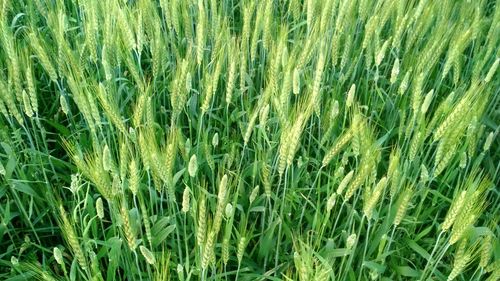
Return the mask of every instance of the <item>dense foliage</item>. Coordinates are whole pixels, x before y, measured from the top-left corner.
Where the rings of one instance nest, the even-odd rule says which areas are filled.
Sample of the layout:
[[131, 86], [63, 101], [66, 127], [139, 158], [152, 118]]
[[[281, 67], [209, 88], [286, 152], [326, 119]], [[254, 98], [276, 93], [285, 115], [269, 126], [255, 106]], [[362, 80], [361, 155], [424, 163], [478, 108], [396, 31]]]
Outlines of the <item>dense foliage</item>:
[[499, 122], [500, 0], [403, 0], [399, 1], [339, 0], [0, 0], [0, 280], [363, 280], [500, 280], [500, 215], [498, 126]]

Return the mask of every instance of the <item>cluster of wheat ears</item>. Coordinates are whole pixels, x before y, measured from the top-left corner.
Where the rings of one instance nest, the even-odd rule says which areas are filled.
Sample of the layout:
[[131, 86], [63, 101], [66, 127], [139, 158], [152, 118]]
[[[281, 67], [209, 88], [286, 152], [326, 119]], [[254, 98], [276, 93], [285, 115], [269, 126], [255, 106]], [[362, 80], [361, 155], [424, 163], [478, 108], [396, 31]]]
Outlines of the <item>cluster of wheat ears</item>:
[[499, 188], [500, 156], [498, 133], [500, 97], [500, 0], [379, 0], [0, 0], [0, 279], [7, 280], [353, 280], [500, 280], [500, 193]]

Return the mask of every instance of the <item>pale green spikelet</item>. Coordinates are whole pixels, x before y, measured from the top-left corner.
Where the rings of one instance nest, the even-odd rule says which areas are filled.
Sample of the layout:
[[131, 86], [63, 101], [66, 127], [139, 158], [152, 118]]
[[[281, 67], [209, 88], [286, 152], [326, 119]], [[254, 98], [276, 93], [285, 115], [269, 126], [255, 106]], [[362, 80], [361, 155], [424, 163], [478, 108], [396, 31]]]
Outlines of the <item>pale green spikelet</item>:
[[139, 170], [138, 165], [135, 159], [131, 159], [130, 163], [129, 164], [129, 173], [130, 177], [129, 182], [129, 188], [133, 195], [136, 196], [139, 190], [140, 182], [140, 174]]
[[371, 219], [375, 205], [378, 203], [379, 199], [382, 195], [387, 183], [387, 177], [382, 177], [375, 187], [368, 198], [370, 199], [364, 204], [363, 211], [365, 216], [369, 219]]
[[259, 186], [257, 186], [259, 185], [255, 186], [251, 193], [249, 197], [249, 201], [250, 205], [252, 204], [259, 194]]
[[481, 245], [480, 252], [480, 260], [479, 264], [481, 268], [485, 269], [487, 266], [491, 258], [492, 248], [492, 236], [493, 235], [489, 234], [483, 238]]
[[24, 111], [27, 116], [31, 118], [34, 114], [29, 97], [25, 90], [22, 90], [22, 98], [24, 107]]
[[64, 208], [60, 206], [61, 228], [66, 239], [71, 248], [72, 251], [75, 256], [78, 263], [83, 270], [87, 270], [89, 268], [88, 265], [87, 260], [81, 246], [74, 228], [73, 229], [73, 224], [68, 217]]
[[125, 203], [121, 203], [120, 206], [120, 217], [122, 221], [122, 229], [126, 239], [129, 248], [133, 251], [135, 251], [135, 250], [138, 245], [136, 239], [135, 233], [130, 222], [129, 211], [127, 208]]
[[206, 33], [205, 26], [206, 19], [205, 10], [203, 5], [203, 1], [199, 0], [198, 3], [198, 21], [196, 33], [196, 40], [197, 38], [196, 47], [196, 60], [198, 65], [202, 65], [201, 64], [203, 60], [203, 55], [205, 40]]
[[26, 70], [26, 79], [28, 92], [30, 104], [34, 113], [37, 114], [38, 112], [38, 100], [35, 81], [33, 75], [33, 71], [30, 63], [28, 61], [28, 66]]
[[400, 62], [398, 58], [396, 58], [393, 65], [391, 72], [390, 81], [391, 84], [393, 84], [397, 81], [400, 69]]
[[445, 219], [441, 225], [441, 227], [442, 231], [446, 231], [450, 229], [450, 228], [453, 224], [455, 222], [456, 218], [461, 210], [465, 200], [467, 193], [464, 189], [453, 199], [452, 204], [449, 209], [446, 215]]
[[354, 97], [356, 89], [356, 85], [354, 84], [352, 84], [348, 92], [346, 101], [346, 105], [348, 108], [352, 106], [354, 101]]
[[491, 146], [492, 142], [493, 144], [494, 134], [495, 136], [494, 132], [490, 132], [487, 137], [484, 143], [483, 148], [483, 152], [485, 152], [489, 150]]
[[410, 76], [410, 71], [408, 71], [403, 78], [403, 79], [400, 84], [398, 92], [401, 96], [405, 94], [409, 86], [410, 80], [409, 82]]
[[104, 211], [103, 202], [101, 197], [99, 197], [96, 201], [96, 209], [97, 215], [101, 221], [104, 217]]
[[487, 74], [484, 79], [485, 83], [489, 83], [492, 79], [500, 63], [500, 58], [497, 58], [487, 73]]
[[196, 232], [196, 237], [197, 237], [196, 241], [199, 246], [200, 246], [204, 245], [206, 236], [206, 226], [207, 228], [206, 221], [207, 217], [206, 216], [206, 210], [207, 212], [206, 205], [206, 200], [203, 194], [202, 196], [199, 200], [198, 209], [198, 223], [197, 221], [198, 226]]
[[353, 171], [351, 171], [346, 175], [345, 176], [340, 183], [336, 191], [337, 196], [338, 195], [341, 195], [346, 187], [348, 186], [350, 182], [353, 177], [354, 173], [354, 169]]
[[150, 248], [152, 248], [152, 243], [153, 239], [151, 227], [150, 218], [146, 205], [142, 196], [140, 196], [139, 199], [139, 203], [141, 214], [142, 220], [144, 227], [147, 240], [149, 243]]
[[193, 154], [190, 159], [188, 166], [188, 172], [191, 177], [195, 177], [198, 169], [198, 164], [196, 154]]
[[261, 173], [261, 177], [264, 187], [264, 192], [267, 198], [269, 199], [271, 196], [272, 192], [271, 187], [270, 170], [269, 166], [266, 163], [262, 163]]
[[238, 263], [241, 263], [242, 260], [245, 252], [245, 249], [247, 245], [247, 238], [245, 237], [240, 237], [240, 239], [238, 243], [237, 250], [237, 257]]
[[182, 212], [185, 213], [189, 212], [190, 206], [190, 191], [188, 187], [186, 186], [183, 192], [182, 207]]
[[413, 189], [411, 188], [406, 188], [400, 196], [400, 197], [399, 201], [397, 205], [396, 214], [393, 223], [397, 227], [402, 221], [405, 215], [409, 205], [411, 199], [413, 195]]

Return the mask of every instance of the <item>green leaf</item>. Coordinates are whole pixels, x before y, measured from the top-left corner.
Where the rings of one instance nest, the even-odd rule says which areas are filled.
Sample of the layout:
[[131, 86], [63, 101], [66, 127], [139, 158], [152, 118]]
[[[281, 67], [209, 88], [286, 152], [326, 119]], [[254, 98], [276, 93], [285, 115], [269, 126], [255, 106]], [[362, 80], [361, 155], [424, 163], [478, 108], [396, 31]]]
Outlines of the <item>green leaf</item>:
[[178, 181], [180, 178], [184, 173], [186, 169], [187, 168], [184, 168], [182, 169], [176, 173], [173, 177], [173, 184], [175, 185]]
[[171, 220], [170, 217], [162, 217], [157, 221], [155, 221], [151, 230], [153, 235], [156, 235], [163, 229], [168, 225], [169, 225]]
[[346, 248], [337, 248], [339, 249], [334, 249], [327, 251], [325, 251], [325, 255], [327, 255], [331, 258], [333, 258], [346, 256], [351, 252]]
[[248, 211], [251, 212], [263, 212], [265, 211], [265, 207], [263, 206], [257, 206], [252, 208]]
[[66, 137], [70, 135], [71, 133], [71, 132], [67, 127], [60, 124], [50, 119], [44, 119], [45, 122], [49, 125], [56, 129], [59, 135], [63, 137]]
[[73, 260], [73, 261], [71, 265], [70, 272], [70, 279], [71, 281], [75, 281], [76, 279], [77, 269], [78, 267], [76, 258], [74, 259]]
[[424, 249], [412, 240], [408, 240], [408, 238], [406, 241], [407, 245], [421, 256], [427, 260], [429, 260], [430, 256], [430, 254]]
[[122, 245], [122, 240], [121, 240], [117, 237], [113, 237], [107, 240], [107, 246], [109, 247], [109, 251], [108, 255], [109, 265], [107, 271], [107, 279], [109, 280], [113, 280], [109, 277], [114, 278], [116, 273], [116, 270], [120, 261], [120, 257], [122, 253], [121, 247]]
[[38, 194], [29, 186], [21, 182], [17, 181], [18, 182], [13, 182], [11, 185], [13, 189], [37, 198], [40, 198]]
[[153, 235], [153, 242], [152, 240], [153, 247], [158, 247], [169, 235], [169, 234], [173, 232], [176, 226], [173, 224], [163, 229], [155, 235]]
[[364, 263], [363, 261], [363, 266], [364, 266], [380, 274], [384, 273], [386, 266], [372, 261], [365, 261]]
[[396, 271], [401, 275], [407, 277], [420, 277], [421, 273], [418, 271], [408, 266], [398, 266], [397, 268], [396, 266]]
[[6, 232], [7, 234], [7, 230], [8, 230], [5, 224], [3, 223], [4, 222], [0, 223], [0, 242], [4, 241], [2, 239], [5, 234]]
[[422, 231], [416, 236], [414, 240], [415, 242], [419, 241], [419, 240], [427, 235], [434, 227], [432, 225], [428, 227]]

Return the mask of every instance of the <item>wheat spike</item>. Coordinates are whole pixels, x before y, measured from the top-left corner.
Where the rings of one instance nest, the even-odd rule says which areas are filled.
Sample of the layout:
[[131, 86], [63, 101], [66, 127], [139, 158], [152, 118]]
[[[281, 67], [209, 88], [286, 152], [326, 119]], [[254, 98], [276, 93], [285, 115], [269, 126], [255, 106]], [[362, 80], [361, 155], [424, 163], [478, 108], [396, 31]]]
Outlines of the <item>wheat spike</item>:
[[406, 188], [401, 195], [399, 202], [398, 201], [397, 209], [395, 217], [393, 224], [397, 227], [401, 222], [405, 215], [408, 208], [408, 206], [413, 195], [413, 190], [410, 188]]
[[130, 222], [129, 212], [124, 202], [123, 201], [120, 207], [120, 216], [122, 220], [122, 227], [127, 243], [129, 247], [132, 251], [135, 251], [137, 244], [134, 231], [133, 232], [132, 226]]
[[199, 200], [198, 213], [198, 226], [196, 232], [197, 236], [197, 240], [196, 240], [198, 245], [201, 246], [204, 244], [206, 235], [206, 200], [203, 194], [202, 196]]
[[190, 191], [188, 187], [186, 186], [183, 193], [182, 208], [182, 212], [185, 213], [189, 212], [190, 206]]
[[62, 225], [61, 227], [70, 246], [76, 258], [78, 263], [84, 271], [88, 269], [88, 264], [86, 258], [78, 240], [78, 237], [73, 227], [73, 225], [62, 206], [60, 206], [60, 214], [62, 221]]

